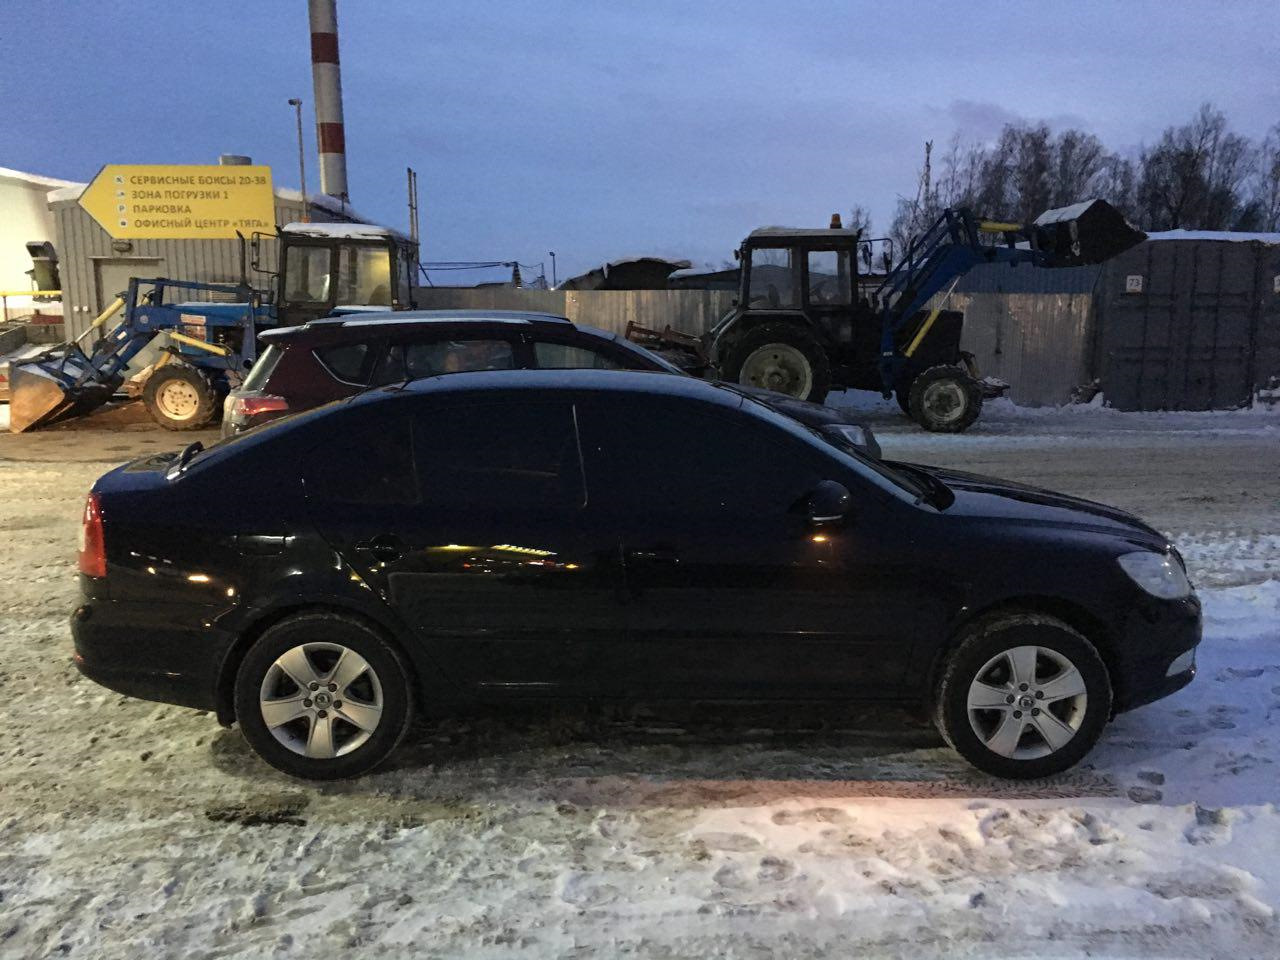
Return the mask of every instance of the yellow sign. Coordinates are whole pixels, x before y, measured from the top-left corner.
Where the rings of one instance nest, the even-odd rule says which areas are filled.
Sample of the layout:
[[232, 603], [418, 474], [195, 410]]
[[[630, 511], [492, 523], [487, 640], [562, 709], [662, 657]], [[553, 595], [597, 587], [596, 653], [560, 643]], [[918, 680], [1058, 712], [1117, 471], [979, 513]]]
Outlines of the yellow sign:
[[111, 237], [122, 239], [235, 239], [237, 231], [247, 235], [254, 231], [275, 231], [274, 197], [269, 166], [126, 165], [106, 165], [82, 193], [79, 203]]

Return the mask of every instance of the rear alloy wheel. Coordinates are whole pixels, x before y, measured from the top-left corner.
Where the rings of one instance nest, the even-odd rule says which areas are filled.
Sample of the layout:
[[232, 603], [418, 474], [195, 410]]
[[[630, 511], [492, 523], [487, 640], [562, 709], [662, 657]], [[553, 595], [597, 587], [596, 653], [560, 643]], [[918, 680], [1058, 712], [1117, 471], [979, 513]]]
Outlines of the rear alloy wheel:
[[195, 430], [207, 426], [219, 408], [217, 392], [203, 372], [185, 363], [171, 362], [159, 367], [149, 376], [143, 391], [143, 399], [151, 416], [163, 427], [173, 430]]
[[809, 330], [796, 322], [766, 323], [746, 333], [730, 351], [723, 369], [724, 379], [744, 385], [762, 388], [820, 404], [825, 398], [830, 386], [830, 366], [825, 350]]
[[980, 386], [962, 367], [943, 365], [927, 369], [911, 382], [908, 400], [909, 413], [916, 422], [926, 429], [935, 432], [962, 432], [976, 421], [982, 409], [982, 395]]
[[288, 774], [311, 779], [336, 779], [357, 776], [375, 767], [395, 749], [408, 726], [411, 701], [408, 674], [396, 649], [359, 622], [338, 614], [316, 613], [292, 617], [269, 629], [248, 652], [237, 674], [235, 693], [236, 715], [246, 740], [265, 761]]
[[1038, 778], [1058, 773], [1074, 765], [1093, 747], [1110, 714], [1112, 694], [1108, 674], [1095, 648], [1082, 635], [1055, 618], [1025, 613], [991, 620], [971, 630], [948, 660], [938, 692], [935, 720], [945, 739], [972, 764], [989, 773], [1008, 778]]

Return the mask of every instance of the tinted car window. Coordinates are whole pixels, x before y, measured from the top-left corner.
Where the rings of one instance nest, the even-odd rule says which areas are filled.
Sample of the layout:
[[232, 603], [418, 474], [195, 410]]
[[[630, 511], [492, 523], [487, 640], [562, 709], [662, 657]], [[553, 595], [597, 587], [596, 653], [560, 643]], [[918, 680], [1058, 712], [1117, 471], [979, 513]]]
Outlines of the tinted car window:
[[417, 480], [410, 418], [404, 416], [386, 417], [361, 416], [357, 418], [336, 418], [331, 422], [336, 429], [326, 432], [326, 441], [311, 450], [304, 465], [304, 480], [308, 497], [324, 503], [343, 504], [411, 504], [419, 501], [419, 489]]
[[541, 506], [579, 506], [583, 499], [583, 483], [572, 406], [564, 403], [530, 403], [526, 401], [434, 408], [416, 420], [416, 457], [426, 502], [443, 505], [468, 505], [483, 504], [520, 510]]
[[371, 356], [371, 346], [367, 341], [358, 343], [342, 344], [317, 348], [314, 353], [328, 371], [338, 379], [348, 383], [362, 385], [368, 382], [368, 367]]
[[378, 382], [383, 384], [444, 374], [480, 370], [502, 370], [516, 367], [512, 343], [505, 340], [444, 340], [390, 345], [378, 376]]
[[573, 369], [618, 369], [622, 366], [610, 357], [596, 350], [585, 347], [545, 341], [534, 343], [535, 364], [540, 368]]
[[776, 516], [787, 511], [823, 477], [819, 458], [768, 425], [731, 411], [701, 410], [692, 404], [646, 399], [643, 403], [587, 402], [579, 405], [579, 417], [592, 501], [624, 509], [686, 514], [703, 518]]

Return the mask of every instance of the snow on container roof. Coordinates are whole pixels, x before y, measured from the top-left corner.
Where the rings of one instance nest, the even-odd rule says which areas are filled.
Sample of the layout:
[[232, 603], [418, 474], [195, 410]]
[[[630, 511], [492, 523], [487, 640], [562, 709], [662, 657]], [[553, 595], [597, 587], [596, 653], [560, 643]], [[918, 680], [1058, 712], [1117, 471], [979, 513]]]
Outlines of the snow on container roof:
[[1280, 245], [1280, 233], [1220, 231], [1176, 229], [1147, 234], [1147, 240], [1154, 241], [1189, 240], [1196, 241], [1246, 242], [1256, 242], [1269, 245]]

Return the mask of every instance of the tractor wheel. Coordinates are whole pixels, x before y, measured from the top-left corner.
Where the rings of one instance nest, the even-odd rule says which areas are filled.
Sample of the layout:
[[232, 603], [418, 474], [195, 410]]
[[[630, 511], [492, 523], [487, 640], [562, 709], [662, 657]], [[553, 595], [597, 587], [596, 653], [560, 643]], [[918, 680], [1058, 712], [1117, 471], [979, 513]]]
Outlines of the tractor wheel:
[[909, 412], [913, 419], [928, 431], [961, 433], [974, 422], [981, 412], [982, 398], [980, 385], [960, 366], [940, 365], [925, 370], [912, 381], [909, 393]]
[[778, 322], [764, 324], [746, 333], [729, 352], [723, 370], [724, 380], [767, 389], [820, 404], [825, 398], [830, 386], [830, 365], [825, 349], [807, 329], [797, 323]]
[[207, 376], [201, 371], [187, 363], [171, 362], [159, 367], [148, 379], [143, 391], [143, 399], [153, 419], [164, 428], [172, 430], [195, 430], [207, 426], [218, 410], [217, 392]]

